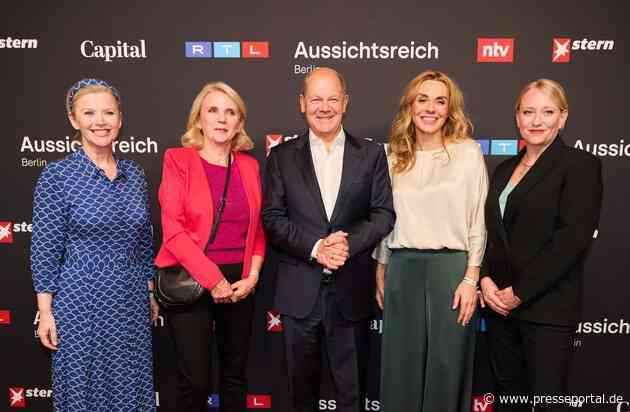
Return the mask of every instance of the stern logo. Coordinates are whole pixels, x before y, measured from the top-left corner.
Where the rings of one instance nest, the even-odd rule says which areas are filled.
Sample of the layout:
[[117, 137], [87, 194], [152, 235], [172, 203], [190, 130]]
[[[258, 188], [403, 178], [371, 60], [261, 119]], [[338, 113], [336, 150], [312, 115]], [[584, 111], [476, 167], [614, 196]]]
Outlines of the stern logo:
[[554, 38], [552, 48], [552, 61], [555, 63], [566, 63], [570, 62], [570, 46], [571, 40], [567, 38]]
[[9, 403], [12, 408], [26, 408], [25, 392], [25, 388], [8, 388], [9, 398]]
[[594, 51], [605, 50], [612, 51], [614, 48], [614, 40], [589, 40], [587, 37], [580, 40], [573, 40], [569, 38], [553, 38], [552, 47], [552, 63], [569, 63], [571, 60], [571, 51]]
[[280, 332], [283, 330], [281, 318], [279, 312], [271, 310], [273, 311], [267, 311], [267, 331], [272, 332]]
[[12, 223], [7, 221], [0, 221], [0, 243], [6, 243], [8, 244], [13, 243], [13, 238]]
[[514, 38], [477, 38], [477, 62], [490, 63], [512, 63], [514, 59]]
[[296, 134], [285, 136], [281, 134], [267, 134], [265, 138], [265, 152], [267, 157], [268, 157], [272, 149], [282, 143], [298, 138], [298, 134]]
[[19, 39], [10, 37], [0, 38], [0, 49], [8, 48], [27, 49], [32, 49], [38, 47], [38, 39]]

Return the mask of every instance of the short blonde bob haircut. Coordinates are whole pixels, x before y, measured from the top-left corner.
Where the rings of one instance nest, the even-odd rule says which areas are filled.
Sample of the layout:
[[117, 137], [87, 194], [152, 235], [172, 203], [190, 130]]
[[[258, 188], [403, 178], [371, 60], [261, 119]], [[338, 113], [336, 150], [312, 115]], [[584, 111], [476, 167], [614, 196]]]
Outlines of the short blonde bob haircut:
[[568, 101], [565, 90], [558, 82], [549, 79], [541, 78], [529, 83], [522, 88], [515, 102], [515, 112], [519, 111], [521, 102], [523, 97], [530, 89], [535, 88], [550, 98], [558, 107], [563, 112], [567, 112], [569, 109]]
[[448, 117], [442, 129], [443, 145], [446, 150], [446, 144], [459, 142], [471, 138], [473, 126], [471, 122], [464, 112], [464, 100], [462, 91], [454, 81], [444, 73], [436, 70], [426, 70], [418, 75], [407, 84], [399, 103], [399, 108], [391, 127], [388, 142], [388, 154], [395, 156], [393, 167], [393, 173], [401, 173], [413, 168], [415, 161], [415, 152], [418, 144], [416, 134], [416, 129], [413, 121], [412, 106], [418, 94], [419, 87], [424, 81], [433, 80], [438, 81], [444, 84], [449, 92], [448, 101]]
[[245, 103], [238, 93], [231, 87], [223, 82], [210, 82], [204, 86], [193, 101], [187, 123], [187, 130], [181, 138], [182, 147], [191, 147], [200, 150], [204, 147], [205, 140], [200, 124], [200, 119], [202, 102], [209, 93], [214, 92], [218, 92], [222, 93], [232, 100], [238, 110], [240, 118], [239, 127], [234, 137], [231, 142], [232, 151], [242, 151], [251, 150], [254, 146], [253, 142], [246, 132], [244, 127], [247, 114]]
[[[93, 85], [84, 86], [74, 93], [72, 93], [72, 89], [68, 90], [65, 97], [65, 104], [66, 114], [70, 117], [76, 116], [75, 115], [76, 102], [82, 97], [89, 94], [105, 92], [111, 94], [114, 98], [116, 102], [117, 108], [122, 119], [121, 103], [120, 99], [112, 89], [104, 85], [93, 84]], [[80, 131], [76, 131], [73, 137], [74, 140], [81, 140], [82, 137]]]

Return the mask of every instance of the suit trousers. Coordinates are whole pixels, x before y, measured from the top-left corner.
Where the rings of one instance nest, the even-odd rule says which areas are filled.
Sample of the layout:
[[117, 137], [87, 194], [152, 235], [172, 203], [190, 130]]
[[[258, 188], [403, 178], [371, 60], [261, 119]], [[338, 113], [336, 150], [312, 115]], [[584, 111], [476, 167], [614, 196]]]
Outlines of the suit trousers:
[[365, 396], [365, 383], [369, 350], [369, 319], [353, 321], [344, 318], [340, 312], [337, 303], [334, 282], [326, 284], [322, 283], [316, 303], [311, 313], [301, 320], [287, 315], [282, 315], [291, 399], [295, 412], [317, 412], [321, 374], [322, 347], [328, 360], [336, 393], [336, 412], [362, 412], [362, 400]]
[[475, 341], [475, 315], [465, 328], [456, 322], [459, 310], [452, 310], [453, 294], [463, 278], [467, 265], [467, 255], [465, 251], [439, 250], [394, 249], [387, 267], [385, 283], [381, 364], [381, 411], [390, 412], [412, 411], [427, 412], [469, 412], [471, 408], [471, 398]]
[[[247, 362], [249, 351], [254, 305], [254, 299], [252, 295], [236, 303], [215, 304], [207, 292], [193, 305], [184, 308], [170, 309], [167, 313], [167, 321], [174, 344], [178, 364], [177, 412], [207, 412], [211, 383], [212, 338], [216, 336], [219, 366], [219, 412], [242, 412], [246, 410], [247, 370]], [[233, 283], [241, 279], [242, 263], [218, 266], [228, 282]]]
[[[566, 395], [569, 369], [572, 356], [572, 342], [576, 328], [572, 326], [539, 324], [508, 317], [503, 317], [491, 311], [486, 318], [487, 324], [487, 333], [491, 364], [494, 375], [497, 395], [553, 395]], [[494, 406], [496, 412], [531, 411], [532, 404], [513, 404], [496, 402]], [[564, 411], [571, 409], [569, 405], [555, 404], [540, 404], [535, 406], [535, 411]]]

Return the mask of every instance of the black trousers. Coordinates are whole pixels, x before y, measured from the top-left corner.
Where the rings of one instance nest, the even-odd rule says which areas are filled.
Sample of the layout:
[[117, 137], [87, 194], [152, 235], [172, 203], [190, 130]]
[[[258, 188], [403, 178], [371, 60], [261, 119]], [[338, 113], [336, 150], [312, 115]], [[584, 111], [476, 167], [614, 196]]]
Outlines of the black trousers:
[[[211, 381], [211, 353], [213, 332], [212, 328], [214, 323], [217, 342], [219, 365], [219, 412], [246, 412], [247, 366], [254, 306], [254, 300], [252, 295], [236, 303], [215, 304], [208, 292], [194, 305], [181, 309], [172, 309], [167, 312], [167, 321], [175, 347], [178, 367], [178, 383], [176, 404], [178, 412], [207, 412]], [[241, 278], [242, 264], [219, 265], [228, 282], [233, 283]]]
[[[535, 395], [567, 395], [567, 384], [572, 355], [572, 343], [575, 331], [575, 326], [547, 325], [507, 318], [492, 313], [487, 316], [487, 333], [491, 363], [494, 375], [497, 395], [529, 395], [531, 401]], [[519, 411], [531, 411], [532, 404], [501, 402], [497, 396], [494, 406], [496, 412]], [[534, 411], [565, 411], [570, 409], [569, 405], [555, 404], [537, 404]]]
[[317, 412], [321, 374], [322, 346], [329, 363], [336, 392], [337, 412], [358, 412], [363, 410], [363, 400], [365, 396], [365, 385], [366, 371], [369, 353], [369, 320], [351, 321], [344, 318], [340, 312], [336, 301], [334, 284], [322, 284], [317, 301], [312, 311], [306, 318], [298, 319], [286, 315], [282, 316], [291, 396], [294, 412]]

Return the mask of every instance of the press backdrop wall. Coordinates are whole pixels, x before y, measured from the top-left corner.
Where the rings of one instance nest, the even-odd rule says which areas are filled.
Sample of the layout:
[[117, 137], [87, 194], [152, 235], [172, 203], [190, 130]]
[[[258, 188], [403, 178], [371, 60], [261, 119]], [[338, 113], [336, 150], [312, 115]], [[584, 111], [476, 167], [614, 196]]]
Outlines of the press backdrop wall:
[[[303, 74], [317, 65], [329, 65], [346, 75], [351, 103], [343, 125], [354, 134], [384, 142], [404, 84], [421, 71], [432, 67], [447, 72], [460, 84], [490, 171], [517, 148], [512, 101], [524, 83], [543, 76], [560, 81], [568, 91], [571, 109], [564, 137], [567, 144], [597, 153], [603, 163], [605, 194], [598, 234], [586, 266], [583, 318], [574, 343], [576, 357], [570, 385], [573, 395], [618, 395], [630, 401], [629, 368], [630, 318], [629, 303], [630, 229], [626, 207], [630, 161], [626, 99], [629, 82], [627, 2], [526, 1], [424, 2], [410, 0], [388, 2], [191, 2], [4, 2], [0, 30], [0, 60], [5, 73], [0, 80], [0, 193], [0, 411], [21, 405], [9, 395], [23, 390], [25, 408], [35, 411], [51, 410], [49, 356], [34, 336], [37, 314], [28, 261], [34, 184], [44, 164], [69, 154], [73, 132], [64, 113], [64, 93], [73, 82], [84, 77], [103, 77], [119, 87], [123, 97], [124, 122], [117, 154], [140, 162], [149, 177], [156, 240], [161, 239], [157, 195], [164, 150], [178, 145], [193, 98], [206, 81], [224, 80], [240, 92], [249, 107], [247, 129], [257, 145], [253, 153], [264, 168], [266, 143], [292, 137], [305, 129], [296, 102]], [[250, 367], [249, 407], [279, 411], [289, 411], [282, 335], [272, 317], [276, 262], [271, 249], [258, 287]], [[174, 362], [164, 316], [154, 326], [156, 393], [161, 411], [173, 411]], [[372, 323], [373, 352], [365, 411], [379, 411], [378, 372], [381, 321], [376, 317]], [[493, 390], [481, 321], [474, 393], [480, 396]], [[330, 377], [324, 374], [320, 410], [335, 410]], [[581, 410], [628, 411], [628, 403], [582, 405]], [[470, 410], [490, 411], [493, 406], [481, 397], [476, 399]], [[210, 412], [218, 400], [215, 394], [209, 401]]]

